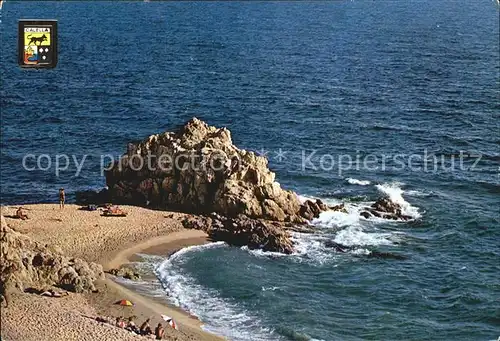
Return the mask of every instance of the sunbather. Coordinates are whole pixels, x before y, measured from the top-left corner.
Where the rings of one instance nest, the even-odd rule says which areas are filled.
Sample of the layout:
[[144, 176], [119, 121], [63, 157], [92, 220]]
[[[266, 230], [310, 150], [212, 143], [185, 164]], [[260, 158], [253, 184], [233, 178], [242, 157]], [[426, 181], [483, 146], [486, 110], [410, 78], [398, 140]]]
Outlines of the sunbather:
[[146, 336], [152, 334], [152, 330], [149, 323], [150, 321], [149, 317], [141, 326], [140, 329], [140, 334]]
[[134, 320], [135, 316], [130, 316], [128, 320], [128, 325], [127, 323], [126, 329], [135, 333], [139, 334], [140, 332], [136, 325], [135, 324]]
[[112, 216], [126, 216], [127, 214], [128, 213], [123, 210], [122, 210], [117, 206], [113, 206], [105, 210], [103, 214], [105, 215]]
[[126, 324], [125, 325], [125, 321], [124, 321], [122, 316], [116, 318], [116, 326], [120, 328], [125, 328]]
[[22, 207], [19, 207], [16, 212], [16, 217], [20, 219], [24, 220], [28, 219], [28, 216], [25, 214], [24, 213]]
[[164, 329], [161, 323], [158, 323], [157, 327], [155, 329], [155, 339], [157, 340], [161, 340], [163, 337], [164, 333]]

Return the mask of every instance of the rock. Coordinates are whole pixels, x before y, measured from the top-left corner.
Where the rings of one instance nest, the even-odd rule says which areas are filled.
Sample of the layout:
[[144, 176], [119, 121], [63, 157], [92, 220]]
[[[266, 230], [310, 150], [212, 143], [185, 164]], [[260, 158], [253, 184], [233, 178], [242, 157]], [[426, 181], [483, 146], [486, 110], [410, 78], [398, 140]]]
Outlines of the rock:
[[389, 198], [384, 197], [379, 199], [373, 204], [370, 206], [375, 210], [381, 212], [391, 213], [392, 214], [401, 215], [401, 207], [400, 205], [396, 203], [391, 201]]
[[0, 238], [1, 261], [0, 270], [0, 288], [10, 287], [22, 290], [27, 287], [58, 286], [73, 292], [85, 292], [95, 290], [94, 281], [104, 277], [101, 265], [93, 263], [89, 263], [81, 259], [73, 259], [62, 255], [59, 248], [43, 245], [22, 234], [15, 231], [8, 227], [2, 215]]
[[241, 215], [237, 217], [227, 217], [214, 213], [207, 217], [193, 217], [184, 221], [184, 226], [193, 228], [202, 229], [207, 232], [212, 240], [217, 241], [223, 241], [231, 245], [240, 247], [247, 246], [251, 249], [261, 249], [265, 251], [277, 252], [289, 254], [294, 252], [294, 246], [290, 234], [285, 228], [283, 223], [277, 222], [266, 221], [259, 219], [254, 219]]
[[110, 194], [108, 190], [107, 189], [103, 189], [100, 191], [96, 191], [90, 190], [77, 192], [76, 195], [76, 204], [81, 205], [97, 204], [98, 205], [104, 204], [110, 202]]
[[339, 212], [348, 213], [347, 208], [346, 208], [344, 203], [341, 203], [341, 204], [328, 207], [329, 210], [337, 211]]
[[369, 212], [367, 211], [363, 211], [359, 213], [361, 214], [360, 215], [365, 218], [368, 219], [374, 216]]
[[332, 240], [328, 240], [323, 244], [327, 247], [334, 249], [336, 252], [345, 253], [354, 249], [352, 246], [348, 246], [335, 242]]
[[294, 224], [291, 224], [287, 226], [285, 226], [285, 228], [286, 230], [295, 232], [311, 234], [317, 232], [318, 230], [318, 228], [314, 227], [314, 225], [299, 224], [301, 225]]
[[393, 202], [388, 198], [382, 197], [369, 207], [367, 207], [359, 214], [368, 220], [373, 217], [377, 217], [385, 219], [394, 220], [403, 220], [405, 221], [413, 219], [411, 216], [405, 215], [402, 212], [402, 207], [397, 203]]
[[312, 219], [328, 208], [320, 201], [306, 203], [307, 207], [300, 204], [297, 194], [282, 189], [279, 183], [275, 182], [275, 174], [269, 170], [267, 159], [252, 152], [240, 149], [233, 145], [230, 130], [209, 126], [199, 119], [193, 118], [177, 131], [152, 135], [141, 142], [129, 145], [126, 152], [120, 160], [116, 160], [105, 174], [109, 193], [108, 199], [117, 203], [125, 203], [198, 214], [207, 214], [214, 212], [234, 218], [242, 214], [250, 218], [303, 223], [305, 219]]
[[112, 269], [108, 271], [108, 273], [118, 277], [121, 277], [132, 280], [137, 280], [141, 279], [141, 275], [137, 272], [132, 269], [126, 267], [122, 267], [118, 269]]
[[308, 220], [311, 220], [315, 218], [319, 217], [320, 213], [323, 211], [328, 209], [329, 208], [325, 205], [318, 199], [316, 202], [310, 201], [312, 200], [307, 200], [301, 205], [299, 213], [300, 215]]
[[376, 251], [372, 251], [366, 255], [370, 258], [388, 259], [401, 260], [405, 260], [408, 258], [407, 256], [395, 253], [387, 252]]
[[264, 218], [269, 220], [280, 221], [284, 221], [285, 219], [285, 214], [284, 212], [276, 202], [270, 199], [265, 199], [262, 205]]
[[316, 201], [316, 205], [317, 205], [320, 211], [327, 211], [329, 209], [327, 205], [323, 203], [320, 199], [317, 199]]

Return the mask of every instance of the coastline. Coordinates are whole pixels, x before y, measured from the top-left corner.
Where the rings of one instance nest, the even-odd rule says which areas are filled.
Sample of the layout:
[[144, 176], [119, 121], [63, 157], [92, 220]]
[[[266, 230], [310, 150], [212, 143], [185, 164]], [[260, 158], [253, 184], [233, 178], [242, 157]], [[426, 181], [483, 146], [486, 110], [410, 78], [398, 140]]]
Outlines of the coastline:
[[[183, 229], [181, 222], [185, 214], [163, 211], [156, 211], [134, 206], [122, 206], [129, 214], [124, 218], [115, 218], [101, 217], [99, 212], [81, 211], [77, 205], [67, 205], [63, 211], [56, 204], [21, 205], [31, 219], [25, 221], [9, 218], [19, 206], [1, 206], [2, 214], [6, 216], [7, 224], [19, 232], [24, 233], [41, 242], [49, 244], [61, 249], [66, 255], [100, 263], [107, 270], [138, 260], [137, 253], [143, 253], [167, 256], [187, 246], [203, 244], [209, 242], [208, 237], [203, 231]], [[146, 318], [150, 318], [153, 328], [159, 322], [164, 322], [159, 315], [164, 314], [173, 317], [180, 329], [165, 328], [165, 336], [169, 339], [182, 341], [187, 340], [216, 341], [225, 340], [223, 337], [204, 331], [199, 320], [185, 311], [169, 303], [164, 299], [148, 297], [114, 280], [113, 276], [106, 274], [106, 279], [96, 282], [97, 293], [80, 294], [72, 293], [66, 298], [47, 298], [25, 293], [15, 293], [8, 308], [3, 309], [2, 320], [2, 337], [8, 339], [39, 340], [84, 340], [90, 335], [97, 335], [100, 340], [119, 340], [138, 339], [133, 334], [121, 329], [94, 321], [96, 316], [137, 316], [136, 323], [141, 324]], [[122, 307], [113, 303], [122, 299], [128, 299], [134, 303], [134, 307]], [[25, 329], [22, 325], [22, 319], [27, 316], [40, 323], [34, 323]], [[48, 318], [52, 321], [52, 325], [43, 322]]]
[[117, 253], [114, 258], [110, 260], [107, 264], [103, 264], [105, 270], [113, 268], [117, 268], [128, 263], [137, 261], [141, 258], [135, 255], [140, 253], [163, 256], [167, 257], [185, 247], [205, 244], [209, 242], [207, 234], [199, 230], [186, 230], [184, 231], [174, 232], [166, 236], [156, 237], [145, 241], [130, 248], [124, 249]]

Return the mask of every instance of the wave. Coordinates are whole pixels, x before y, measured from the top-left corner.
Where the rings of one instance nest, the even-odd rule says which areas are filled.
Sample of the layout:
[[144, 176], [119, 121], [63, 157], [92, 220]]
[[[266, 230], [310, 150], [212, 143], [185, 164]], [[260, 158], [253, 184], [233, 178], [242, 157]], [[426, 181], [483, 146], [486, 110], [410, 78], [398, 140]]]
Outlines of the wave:
[[292, 234], [293, 240], [295, 244], [296, 253], [290, 256], [294, 260], [298, 262], [307, 262], [313, 265], [317, 265], [321, 266], [329, 262], [335, 258], [335, 254], [326, 248], [324, 243], [326, 239], [324, 236], [312, 234], [306, 234], [296, 232]]
[[353, 178], [346, 178], [346, 181], [350, 184], [363, 186], [370, 185], [371, 183], [370, 181], [366, 180], [360, 180]]
[[272, 330], [265, 327], [261, 320], [236, 302], [222, 297], [217, 290], [208, 288], [202, 285], [193, 277], [183, 269], [186, 259], [186, 255], [193, 252], [197, 252], [212, 248], [222, 247], [226, 245], [223, 241], [199, 246], [193, 246], [182, 249], [163, 262], [157, 267], [155, 272], [163, 287], [167, 292], [171, 301], [176, 305], [184, 309], [204, 322], [203, 329], [228, 338], [235, 341], [261, 340], [265, 341], [277, 340], [272, 334]]
[[274, 258], [285, 257], [288, 255], [283, 253], [268, 251], [264, 251], [261, 249], [251, 249], [247, 247], [249, 246], [242, 246], [241, 249], [242, 250], [246, 251], [255, 256], [260, 257], [269, 257]]
[[325, 228], [336, 229], [346, 227], [353, 225], [358, 225], [360, 221], [360, 211], [361, 207], [356, 205], [348, 204], [344, 206], [348, 212], [346, 213], [339, 211], [326, 211], [321, 213], [319, 217], [312, 220], [312, 224], [321, 227]]
[[389, 245], [393, 245], [393, 242], [389, 239], [394, 236], [389, 233], [385, 233], [369, 232], [365, 231], [361, 226], [351, 226], [337, 233], [334, 239], [334, 242], [347, 246], [370, 246]]
[[311, 223], [321, 229], [322, 234], [302, 234], [298, 233], [294, 234], [294, 238], [298, 254], [312, 258], [318, 264], [324, 264], [335, 258], [335, 252], [324, 243], [332, 239], [334, 242], [352, 248], [347, 252], [356, 255], [369, 255], [371, 251], [366, 248], [384, 245], [394, 245], [398, 238], [397, 234], [393, 232], [381, 232], [371, 224], [388, 223], [388, 221], [380, 218], [370, 219], [370, 225], [367, 225], [367, 220], [360, 216], [360, 212], [367, 203], [353, 204], [344, 204], [347, 212], [331, 211], [322, 212], [319, 217], [313, 220]]
[[401, 183], [393, 183], [389, 184], [377, 184], [375, 187], [381, 192], [388, 196], [391, 201], [398, 204], [402, 207], [402, 213], [417, 219], [421, 217], [421, 215], [418, 208], [413, 206], [404, 199], [403, 196], [404, 190], [400, 188]]
[[443, 195], [437, 192], [431, 191], [412, 190], [407, 190], [409, 191], [404, 191], [404, 194], [407, 194], [408, 196], [419, 197], [438, 197]]

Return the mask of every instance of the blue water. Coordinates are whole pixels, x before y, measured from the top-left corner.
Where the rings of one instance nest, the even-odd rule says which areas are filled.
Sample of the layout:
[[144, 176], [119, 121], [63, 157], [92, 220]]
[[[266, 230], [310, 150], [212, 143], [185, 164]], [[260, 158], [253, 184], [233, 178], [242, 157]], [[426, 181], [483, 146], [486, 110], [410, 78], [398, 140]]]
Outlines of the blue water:
[[[494, 1], [385, 1], [289, 2], [47, 2], [7, 1], [1, 13], [1, 204], [57, 200], [57, 189], [63, 185], [71, 197], [78, 190], [104, 187], [99, 156], [123, 154], [127, 143], [161, 131], [172, 130], [195, 115], [216, 126], [228, 126], [238, 147], [266, 152], [280, 184], [305, 196], [318, 197], [332, 203], [347, 202], [349, 214], [326, 214], [314, 222], [323, 232], [310, 236], [295, 234], [299, 252], [287, 258], [219, 245], [185, 250], [170, 260], [157, 264], [156, 272], [175, 302], [199, 316], [207, 328], [236, 340], [494, 340], [500, 335], [500, 191], [499, 10]], [[17, 20], [21, 18], [54, 18], [59, 20], [59, 65], [53, 71], [20, 70], [16, 64]], [[403, 203], [416, 221], [405, 223], [359, 220], [358, 210], [384, 193]], [[52, 162], [50, 169], [28, 171], [21, 166], [25, 154], [48, 154]], [[341, 157], [363, 158], [369, 154], [378, 159], [375, 165], [347, 168], [330, 162]], [[68, 154], [72, 164], [57, 176], [53, 164], [57, 154]], [[353, 246], [349, 253], [337, 253], [323, 245], [327, 239]], [[424, 154], [446, 164], [435, 169], [420, 157]], [[86, 154], [81, 172], [76, 176], [73, 154], [79, 163]], [[453, 159], [457, 164], [460, 153], [466, 154], [461, 167], [449, 168]], [[373, 258], [374, 252], [386, 252], [399, 258]], [[407, 166], [400, 167], [395, 155], [402, 154]], [[27, 167], [35, 167], [34, 159], [28, 159]], [[280, 149], [286, 153], [281, 160], [277, 153]], [[362, 186], [354, 179], [371, 182]], [[382, 168], [381, 156], [388, 157]], [[307, 164], [302, 162], [315, 151]]]

